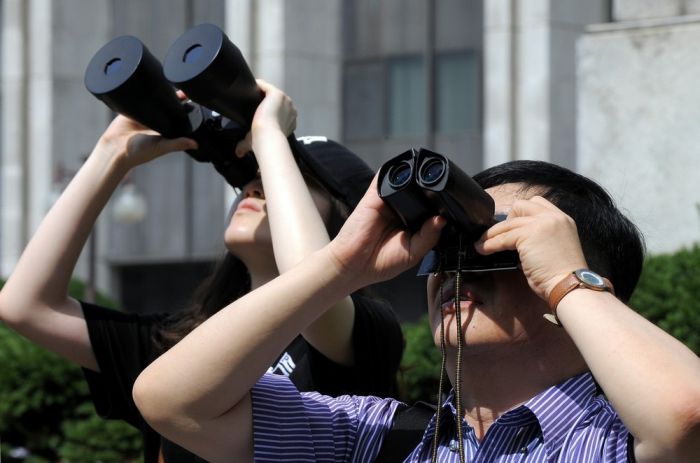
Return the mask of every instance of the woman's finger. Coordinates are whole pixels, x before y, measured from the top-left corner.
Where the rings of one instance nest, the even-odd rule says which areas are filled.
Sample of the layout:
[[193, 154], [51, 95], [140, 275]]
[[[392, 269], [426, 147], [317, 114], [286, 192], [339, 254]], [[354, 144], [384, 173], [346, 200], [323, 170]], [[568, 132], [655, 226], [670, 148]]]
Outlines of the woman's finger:
[[182, 137], [172, 139], [162, 138], [160, 142], [160, 151], [164, 153], [179, 151], [184, 151], [193, 149], [197, 149], [198, 146], [196, 141], [190, 138]]
[[248, 132], [243, 140], [237, 143], [235, 150], [235, 154], [238, 158], [242, 158], [252, 151], [252, 136], [251, 132]]

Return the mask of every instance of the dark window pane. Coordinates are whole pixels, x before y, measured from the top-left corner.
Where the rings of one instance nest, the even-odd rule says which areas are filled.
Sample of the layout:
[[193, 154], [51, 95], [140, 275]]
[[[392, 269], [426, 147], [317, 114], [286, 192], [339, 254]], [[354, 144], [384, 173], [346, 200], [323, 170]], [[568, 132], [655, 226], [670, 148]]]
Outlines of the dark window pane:
[[383, 136], [383, 123], [384, 87], [383, 68], [381, 64], [373, 63], [347, 65], [345, 69], [344, 87], [343, 122], [345, 139], [352, 140], [374, 138], [379, 138]]
[[388, 124], [389, 134], [393, 136], [399, 135], [424, 134], [426, 127], [426, 85], [422, 57], [404, 57], [391, 59], [389, 63], [388, 88]]
[[436, 93], [437, 131], [441, 133], [456, 133], [479, 128], [480, 114], [480, 75], [478, 57], [475, 52], [465, 52], [438, 56], [436, 74]]

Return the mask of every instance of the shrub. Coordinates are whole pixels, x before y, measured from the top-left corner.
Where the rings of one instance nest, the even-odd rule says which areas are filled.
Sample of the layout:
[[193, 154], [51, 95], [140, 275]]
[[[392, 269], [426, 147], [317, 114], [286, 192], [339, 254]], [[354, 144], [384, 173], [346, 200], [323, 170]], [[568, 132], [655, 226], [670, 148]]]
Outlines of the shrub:
[[[2, 437], [1, 458], [11, 462], [10, 453], [13, 449], [26, 449], [30, 456], [19, 460], [36, 463], [62, 460], [69, 462], [119, 462], [137, 459], [141, 452], [141, 439], [137, 431], [125, 423], [103, 420], [97, 416], [89, 396], [87, 385], [79, 367], [20, 336], [0, 323], [0, 363], [2, 370], [0, 377], [0, 433]], [[80, 299], [84, 291], [84, 284], [74, 280], [71, 284], [71, 295]], [[99, 295], [98, 300], [102, 305], [113, 305], [104, 296]]]
[[404, 323], [403, 328], [406, 344], [399, 373], [399, 392], [401, 400], [410, 404], [420, 400], [432, 403], [436, 402], [441, 361], [440, 351], [435, 346], [429, 324], [427, 313], [417, 323]]
[[119, 463], [129, 460], [141, 459], [142, 443], [140, 437], [133, 428], [120, 421], [112, 420], [105, 420], [96, 415], [92, 403], [85, 402], [76, 408], [75, 416], [62, 423], [63, 441], [58, 452], [63, 461], [74, 463], [92, 463], [96, 461], [103, 463]]
[[700, 247], [696, 245], [689, 249], [684, 249], [672, 254], [657, 255], [647, 258], [639, 284], [630, 301], [630, 305], [647, 318], [673, 336], [686, 344], [692, 350], [700, 356], [700, 272]]

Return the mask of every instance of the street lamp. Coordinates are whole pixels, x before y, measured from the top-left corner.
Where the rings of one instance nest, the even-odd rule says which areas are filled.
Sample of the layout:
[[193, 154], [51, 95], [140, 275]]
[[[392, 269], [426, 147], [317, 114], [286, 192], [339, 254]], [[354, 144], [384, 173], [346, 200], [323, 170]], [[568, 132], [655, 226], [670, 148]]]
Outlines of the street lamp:
[[[134, 224], [143, 220], [147, 212], [147, 201], [143, 194], [137, 189], [135, 184], [130, 179], [126, 179], [117, 193], [113, 201], [112, 210], [112, 216], [117, 222], [127, 224]], [[96, 302], [96, 279], [97, 271], [96, 265], [97, 255], [97, 226], [94, 226], [92, 231], [88, 240], [88, 267], [84, 297], [86, 301], [92, 303]]]
[[[144, 220], [148, 209], [146, 198], [137, 188], [131, 179], [127, 177], [123, 182], [116, 194], [112, 206], [112, 216], [118, 223], [127, 224], [134, 224]], [[88, 239], [87, 246], [87, 253], [88, 267], [83, 298], [87, 302], [94, 303], [96, 299], [97, 249], [97, 224], [95, 224]], [[59, 161], [54, 167], [53, 181], [47, 199], [47, 209], [50, 209], [60, 196], [74, 174]]]
[[132, 224], [137, 223], [143, 220], [147, 212], [147, 203], [145, 197], [137, 189], [135, 183], [128, 181], [123, 184], [118, 195], [114, 200], [112, 211], [113, 218], [118, 222], [126, 224]]

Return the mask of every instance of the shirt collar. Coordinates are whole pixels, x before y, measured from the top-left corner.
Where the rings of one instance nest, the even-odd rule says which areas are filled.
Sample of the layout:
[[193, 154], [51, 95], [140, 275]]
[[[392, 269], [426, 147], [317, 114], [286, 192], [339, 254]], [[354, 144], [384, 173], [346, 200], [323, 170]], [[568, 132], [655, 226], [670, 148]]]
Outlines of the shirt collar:
[[551, 454], [557, 452], [564, 440], [566, 434], [594, 398], [597, 390], [596, 384], [591, 374], [587, 372], [568, 379], [543, 391], [528, 401], [523, 405], [535, 415], [541, 427], [547, 451]]
[[[566, 434], [580, 415], [595, 397], [597, 393], [597, 387], [591, 373], [587, 372], [568, 379], [545, 390], [535, 396], [522, 405], [502, 415], [497, 421], [503, 425], [524, 425], [531, 421], [533, 414], [539, 424], [549, 453], [554, 453], [561, 447]], [[451, 428], [456, 418], [456, 408], [454, 404], [455, 392], [453, 388], [443, 402], [441, 425]], [[435, 425], [433, 416], [431, 427]]]

